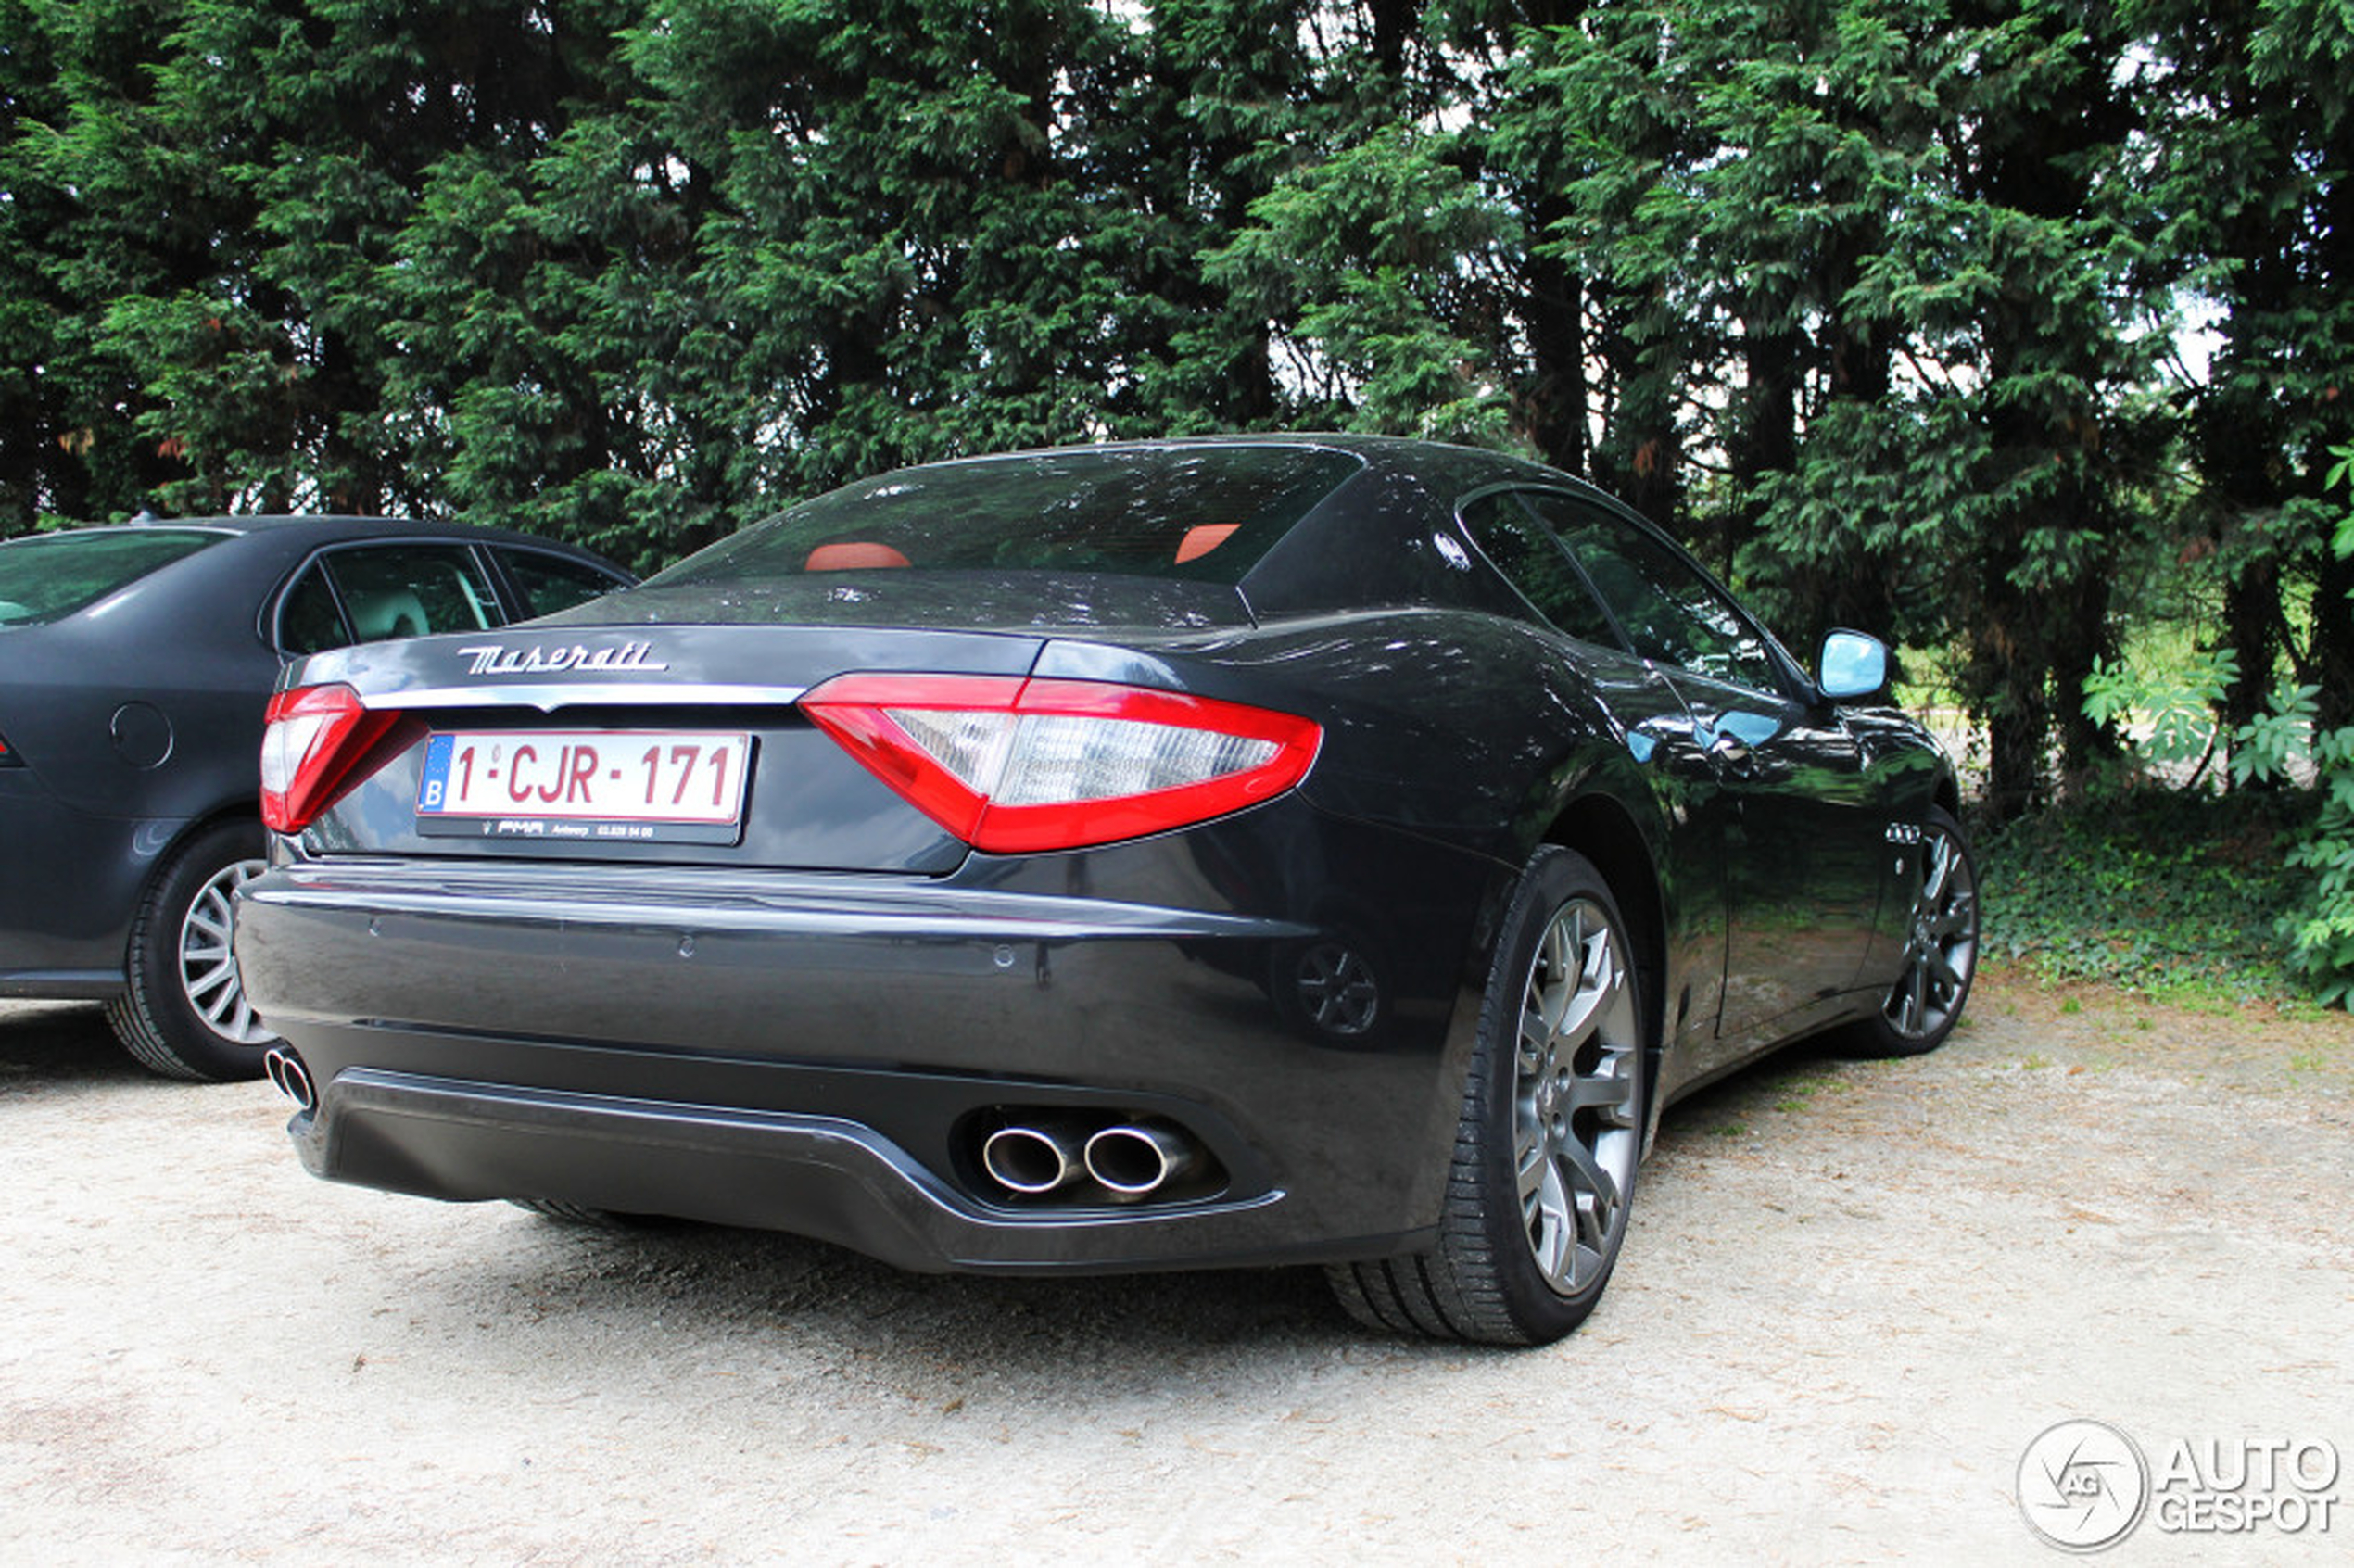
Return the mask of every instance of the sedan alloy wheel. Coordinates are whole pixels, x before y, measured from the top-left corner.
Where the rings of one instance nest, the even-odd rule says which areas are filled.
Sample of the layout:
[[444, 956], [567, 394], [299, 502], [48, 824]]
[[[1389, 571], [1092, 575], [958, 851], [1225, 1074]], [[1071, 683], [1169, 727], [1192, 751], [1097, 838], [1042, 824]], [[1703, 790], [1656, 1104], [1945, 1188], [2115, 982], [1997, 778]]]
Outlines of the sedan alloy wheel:
[[268, 868], [262, 859], [241, 859], [222, 867], [199, 887], [183, 919], [179, 950], [179, 980], [188, 1004], [206, 1027], [232, 1044], [253, 1047], [268, 1044], [275, 1036], [259, 1023], [246, 998], [232, 957], [233, 904], [235, 890]]

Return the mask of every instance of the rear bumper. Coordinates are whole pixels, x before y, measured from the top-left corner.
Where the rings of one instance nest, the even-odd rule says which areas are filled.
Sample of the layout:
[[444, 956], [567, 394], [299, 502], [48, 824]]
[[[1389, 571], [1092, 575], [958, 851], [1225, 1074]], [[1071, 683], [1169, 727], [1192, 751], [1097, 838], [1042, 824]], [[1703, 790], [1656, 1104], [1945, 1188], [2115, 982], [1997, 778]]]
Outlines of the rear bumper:
[[851, 1119], [511, 1088], [352, 1068], [336, 1075], [317, 1110], [298, 1115], [288, 1128], [306, 1167], [321, 1176], [439, 1197], [546, 1195], [627, 1213], [681, 1214], [714, 1222], [788, 1231], [852, 1247], [909, 1271], [1044, 1272], [1282, 1261], [1386, 1254], [1421, 1245], [1427, 1236], [1408, 1233], [1313, 1241], [1266, 1226], [1287, 1197], [1280, 1189], [1249, 1197], [1148, 1211], [1089, 1210], [1029, 1215], [976, 1202], [870, 1126]]
[[[975, 863], [945, 879], [793, 876], [603, 866], [487, 866], [416, 861], [296, 862], [247, 887], [236, 942], [247, 996], [301, 1055], [320, 1100], [289, 1127], [307, 1166], [321, 1177], [449, 1199], [537, 1198], [804, 1233], [916, 1270], [1107, 1271], [1383, 1256], [1425, 1244], [1436, 1220], [1476, 1009], [1473, 931], [1501, 880], [1477, 858], [1326, 821], [1330, 842], [1295, 863], [1315, 897], [1284, 897], [1285, 876], [1244, 879], [1279, 895], [1247, 910], [1202, 871], [1251, 861], [1233, 828], [1216, 854], [1186, 836], [1049, 861]], [[1026, 1201], [993, 1186], [978, 1167], [979, 1138], [1013, 1107], [1023, 1114], [1143, 1118], [1181, 1126], [1209, 1151], [1218, 1180], [1171, 1202]], [[1339, 947], [1358, 954], [1382, 990], [1376, 1028], [1349, 1032], [1319, 1025], [1297, 983]]]

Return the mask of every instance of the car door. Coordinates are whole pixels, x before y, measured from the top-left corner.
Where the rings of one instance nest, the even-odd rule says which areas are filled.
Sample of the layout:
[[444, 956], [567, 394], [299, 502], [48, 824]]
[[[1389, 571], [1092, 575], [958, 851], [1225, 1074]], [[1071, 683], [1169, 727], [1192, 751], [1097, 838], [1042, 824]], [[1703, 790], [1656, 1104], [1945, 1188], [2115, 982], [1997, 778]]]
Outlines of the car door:
[[1669, 941], [1677, 951], [1674, 967], [1689, 979], [1674, 999], [1672, 1044], [1688, 1058], [1710, 1053], [1719, 1017], [1727, 941], [1725, 879], [1733, 808], [1687, 702], [1666, 675], [1633, 653], [1574, 559], [1530, 507], [1531, 495], [1516, 487], [1472, 495], [1459, 506], [1459, 519], [1480, 550], [1556, 634], [1575, 643], [1562, 651], [1624, 729], [1624, 743], [1676, 831], [1665, 847], [1671, 862], [1659, 868], [1664, 880], [1678, 891]]
[[1725, 819], [1724, 861], [1728, 937], [1724, 993], [1711, 1067], [1725, 1065], [1804, 1022], [1803, 1011], [1854, 988], [1871, 942], [1882, 891], [1885, 824], [1871, 797], [1861, 748], [1835, 706], [1820, 701], [1772, 639], [1687, 556], [1647, 525], [1586, 498], [1563, 492], [1538, 492], [1528, 499], [1578, 562], [1635, 651], [1650, 661], [1679, 696], [1730, 806]]

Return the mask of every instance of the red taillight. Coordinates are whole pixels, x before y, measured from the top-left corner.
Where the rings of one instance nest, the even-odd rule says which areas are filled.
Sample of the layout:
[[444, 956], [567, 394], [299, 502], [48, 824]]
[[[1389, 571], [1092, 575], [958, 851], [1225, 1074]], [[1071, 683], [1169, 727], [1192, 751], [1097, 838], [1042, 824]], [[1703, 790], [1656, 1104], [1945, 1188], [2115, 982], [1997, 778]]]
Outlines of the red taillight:
[[11, 749], [4, 737], [0, 737], [0, 767], [23, 766], [21, 757]]
[[998, 677], [875, 675], [836, 677], [802, 699], [808, 715], [880, 778], [956, 837], [985, 852], [1021, 853], [1084, 847], [1192, 825], [1268, 799], [1298, 783], [1316, 756], [1322, 730], [1312, 721], [1276, 712], [1157, 689], [1095, 682]]
[[268, 707], [261, 752], [261, 816], [267, 828], [281, 833], [298, 833], [338, 796], [358, 764], [399, 717], [397, 714], [368, 711], [351, 687], [339, 684], [293, 689], [274, 695]]

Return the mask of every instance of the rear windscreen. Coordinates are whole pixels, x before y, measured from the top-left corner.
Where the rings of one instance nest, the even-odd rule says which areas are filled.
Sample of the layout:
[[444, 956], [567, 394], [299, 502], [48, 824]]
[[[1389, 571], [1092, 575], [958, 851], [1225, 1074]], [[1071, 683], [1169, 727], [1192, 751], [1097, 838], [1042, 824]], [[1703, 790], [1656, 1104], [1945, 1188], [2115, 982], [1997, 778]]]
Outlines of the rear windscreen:
[[1346, 452], [1298, 446], [1221, 446], [1044, 452], [905, 470], [831, 492], [757, 525], [650, 579], [656, 585], [713, 584], [810, 572], [914, 569], [1095, 572], [1236, 584], [1272, 544], [1361, 466]]
[[0, 544], [0, 626], [54, 620], [91, 604], [140, 577], [229, 537], [213, 531], [144, 528], [77, 531], [30, 537]]

